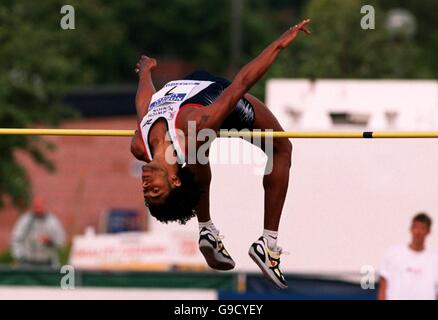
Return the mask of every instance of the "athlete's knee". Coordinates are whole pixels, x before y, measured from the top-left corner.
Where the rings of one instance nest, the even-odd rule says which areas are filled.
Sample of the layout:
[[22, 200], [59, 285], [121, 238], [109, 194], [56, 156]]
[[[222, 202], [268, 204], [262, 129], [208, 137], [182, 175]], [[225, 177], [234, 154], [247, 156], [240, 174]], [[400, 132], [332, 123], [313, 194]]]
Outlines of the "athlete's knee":
[[283, 138], [274, 138], [273, 146], [273, 150], [275, 154], [287, 155], [291, 155], [293, 147], [292, 144], [289, 139]]
[[289, 139], [281, 138], [274, 138], [273, 149], [273, 156], [279, 160], [285, 162], [285, 165], [291, 165], [292, 152], [293, 148], [292, 144]]

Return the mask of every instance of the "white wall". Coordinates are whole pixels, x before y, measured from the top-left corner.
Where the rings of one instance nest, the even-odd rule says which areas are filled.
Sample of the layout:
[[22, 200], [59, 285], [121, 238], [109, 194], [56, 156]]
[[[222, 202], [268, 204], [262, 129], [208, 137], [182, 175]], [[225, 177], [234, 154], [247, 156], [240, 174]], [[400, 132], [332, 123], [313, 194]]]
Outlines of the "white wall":
[[[328, 113], [332, 111], [337, 112], [347, 111], [371, 115], [369, 128], [375, 130], [384, 130], [389, 129], [385, 117], [385, 112], [398, 112], [394, 130], [433, 130], [438, 128], [438, 82], [429, 80], [420, 81], [404, 80], [320, 80], [313, 82], [306, 80], [272, 79], [267, 82], [266, 101], [267, 105], [272, 109], [285, 128], [311, 130], [332, 130]], [[302, 120], [298, 123], [294, 123], [287, 112], [290, 108], [302, 112]]]

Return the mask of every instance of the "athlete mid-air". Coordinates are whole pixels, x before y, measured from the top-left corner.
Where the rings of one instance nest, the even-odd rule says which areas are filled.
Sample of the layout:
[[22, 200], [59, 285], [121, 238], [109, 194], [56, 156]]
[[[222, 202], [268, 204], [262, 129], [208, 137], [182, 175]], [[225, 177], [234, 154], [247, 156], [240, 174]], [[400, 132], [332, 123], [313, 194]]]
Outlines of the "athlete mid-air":
[[[217, 130], [224, 129], [256, 129], [284, 131], [278, 121], [266, 106], [248, 91], [265, 73], [275, 60], [280, 52], [291, 44], [301, 31], [310, 34], [306, 26], [311, 21], [307, 19], [289, 29], [269, 45], [254, 59], [243, 67], [231, 82], [203, 71], [196, 71], [181, 79], [172, 81], [156, 92], [150, 72], [157, 66], [157, 61], [144, 55], [136, 65], [139, 81], [136, 99], [136, 107], [138, 122], [138, 128], [131, 144], [131, 152], [138, 159], [147, 163], [143, 166], [142, 181], [145, 202], [152, 216], [163, 222], [176, 221], [184, 223], [195, 215], [198, 219], [200, 233], [199, 244], [200, 250], [211, 268], [219, 270], [230, 270], [236, 264], [225, 249], [218, 231], [211, 220], [209, 208], [209, 192], [211, 173], [209, 164], [187, 161], [188, 151], [189, 131], [190, 122], [195, 124], [196, 132], [205, 129]], [[270, 169], [263, 178], [264, 196], [264, 228], [262, 236], [250, 246], [249, 254], [266, 276], [280, 288], [287, 288], [287, 284], [280, 269], [280, 260], [281, 248], [277, 246], [277, 240], [280, 218], [288, 187], [291, 162], [292, 145], [287, 138], [276, 138], [273, 142], [272, 152], [266, 152], [262, 142], [261, 147], [268, 157]], [[196, 141], [196, 148], [205, 143]]]

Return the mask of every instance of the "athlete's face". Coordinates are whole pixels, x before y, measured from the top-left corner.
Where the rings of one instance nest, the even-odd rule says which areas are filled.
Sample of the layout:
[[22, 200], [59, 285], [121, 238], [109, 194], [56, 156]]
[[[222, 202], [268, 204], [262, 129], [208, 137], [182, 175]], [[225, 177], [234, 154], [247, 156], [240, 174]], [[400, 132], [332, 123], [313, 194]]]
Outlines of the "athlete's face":
[[165, 200], [169, 194], [172, 189], [171, 183], [169, 182], [167, 170], [163, 168], [156, 165], [148, 164], [143, 166], [142, 175], [142, 184], [145, 202], [148, 204], [157, 205], [162, 204]]
[[430, 230], [429, 226], [425, 223], [418, 221], [414, 221], [411, 226], [411, 230], [412, 238], [413, 242], [420, 244], [424, 244], [426, 238], [430, 231]]

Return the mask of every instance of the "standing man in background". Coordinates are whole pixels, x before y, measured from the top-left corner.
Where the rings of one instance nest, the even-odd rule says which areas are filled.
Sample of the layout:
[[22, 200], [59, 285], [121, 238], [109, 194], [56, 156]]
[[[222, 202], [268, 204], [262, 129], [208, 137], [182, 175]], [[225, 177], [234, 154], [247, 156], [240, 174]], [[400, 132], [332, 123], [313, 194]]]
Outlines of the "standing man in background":
[[22, 215], [14, 226], [11, 239], [11, 244], [12, 254], [20, 266], [37, 267], [35, 266], [55, 267], [59, 266], [58, 249], [64, 245], [65, 241], [65, 233], [63, 228], [56, 216], [46, 211], [44, 202], [41, 197], [34, 197], [32, 204], [32, 210]]
[[432, 300], [437, 299], [438, 289], [438, 259], [436, 254], [425, 248], [426, 237], [430, 234], [432, 223], [431, 217], [424, 213], [419, 213], [413, 218], [410, 231], [412, 239], [409, 245], [402, 245], [393, 247], [388, 250], [384, 257], [380, 272], [380, 282], [378, 296], [378, 300]]

